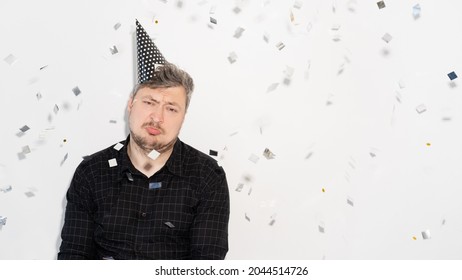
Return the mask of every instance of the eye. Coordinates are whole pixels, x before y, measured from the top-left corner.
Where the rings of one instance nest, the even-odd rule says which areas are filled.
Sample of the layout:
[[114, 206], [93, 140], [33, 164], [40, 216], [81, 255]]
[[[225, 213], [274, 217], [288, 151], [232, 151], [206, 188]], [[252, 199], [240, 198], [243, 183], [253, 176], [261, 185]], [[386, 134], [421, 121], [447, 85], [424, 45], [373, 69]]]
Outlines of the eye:
[[145, 100], [142, 102], [148, 105], [152, 105], [153, 103], [149, 101]]
[[167, 108], [168, 111], [176, 113], [177, 111], [178, 113], [178, 110], [172, 107]]

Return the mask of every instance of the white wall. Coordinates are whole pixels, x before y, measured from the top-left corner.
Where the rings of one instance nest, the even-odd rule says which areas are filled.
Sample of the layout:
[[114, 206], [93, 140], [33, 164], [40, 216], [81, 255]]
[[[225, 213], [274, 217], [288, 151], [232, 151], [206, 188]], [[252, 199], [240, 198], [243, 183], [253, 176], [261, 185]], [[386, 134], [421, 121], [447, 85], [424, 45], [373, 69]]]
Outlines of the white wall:
[[[255, 1], [184, 1], [181, 9], [174, 0], [96, 1], [24, 1], [2, 0], [0, 4], [0, 188], [12, 187], [11, 192], [0, 192], [0, 216], [8, 218], [0, 233], [0, 259], [54, 259], [59, 245], [66, 191], [75, 169], [83, 157], [126, 138], [125, 106], [134, 82], [134, 21], [138, 18], [166, 58], [188, 71], [195, 78], [196, 88], [180, 138], [206, 153], [211, 149], [219, 151], [219, 161], [226, 170], [231, 193], [230, 244], [228, 259], [456, 259], [462, 258], [461, 147], [462, 94], [459, 77], [451, 83], [447, 74], [453, 71], [462, 76], [462, 35], [461, 0], [429, 1], [387, 0], [385, 9], [379, 9], [375, 1], [355, 0]], [[420, 19], [413, 18], [413, 7], [418, 3], [422, 9]], [[263, 155], [264, 148], [269, 148], [277, 157], [269, 161]], [[27, 145], [32, 151], [21, 160], [17, 156]], [[16, 135], [24, 124], [32, 128], [20, 137]], [[232, 37], [239, 26], [245, 29], [239, 39]], [[237, 54], [237, 61], [231, 64], [227, 58], [232, 51]], [[282, 82], [291, 68], [293, 72], [288, 86]], [[11, 54], [18, 59], [11, 65], [3, 59]], [[393, 37], [388, 44], [381, 38], [386, 32]], [[112, 56], [109, 50], [114, 44], [120, 52]], [[260, 158], [256, 164], [248, 159], [253, 153]], [[71, 91], [77, 85], [82, 93], [77, 97]], [[426, 111], [419, 114], [415, 108], [425, 104]], [[431, 239], [423, 239], [422, 230], [431, 233]], [[242, 192], [235, 191], [239, 183], [245, 183]], [[276, 46], [280, 41], [286, 45], [281, 51]], [[295, 1], [302, 3], [301, 9], [294, 8]], [[218, 20], [216, 25], [210, 23], [210, 16]], [[118, 21], [122, 25], [117, 31], [113, 27]], [[268, 92], [268, 88], [277, 83], [277, 88]], [[33, 192], [36, 196], [26, 197], [26, 192]], [[241, 13], [233, 12], [234, 7], [240, 7]], [[55, 103], [60, 110], [54, 114]]]

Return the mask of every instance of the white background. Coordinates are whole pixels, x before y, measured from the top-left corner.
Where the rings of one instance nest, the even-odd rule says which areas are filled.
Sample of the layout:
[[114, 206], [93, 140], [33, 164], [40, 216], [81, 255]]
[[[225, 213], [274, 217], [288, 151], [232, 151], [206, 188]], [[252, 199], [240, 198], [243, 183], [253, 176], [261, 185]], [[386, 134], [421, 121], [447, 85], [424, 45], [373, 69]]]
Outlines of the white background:
[[[187, 70], [195, 80], [196, 86], [180, 139], [206, 153], [211, 149], [219, 152], [218, 160], [226, 170], [231, 196], [228, 259], [460, 259], [462, 255], [461, 127], [462, 92], [459, 78], [451, 82], [447, 74], [453, 71], [462, 76], [461, 2], [456, 0], [429, 1], [387, 0], [385, 8], [379, 10], [376, 1], [357, 0], [249, 1], [177, 1], [169, 0], [101, 1], [24, 1], [0, 0], [0, 188], [13, 187], [11, 192], [0, 192], [0, 216], [7, 217], [6, 225], [0, 229], [0, 259], [55, 259], [59, 247], [66, 192], [76, 167], [84, 157], [126, 138], [125, 106], [135, 82], [135, 17], [140, 21], [167, 60]], [[269, 161], [262, 155], [266, 147], [277, 156]], [[421, 17], [413, 18], [413, 6], [420, 3]], [[32, 151], [21, 160], [18, 155], [26, 145]], [[32, 128], [21, 136], [16, 135], [25, 124]], [[238, 26], [245, 29], [240, 38], [233, 37]], [[228, 57], [233, 51], [237, 56], [236, 62], [230, 64]], [[3, 60], [11, 54], [17, 59], [11, 64]], [[248, 159], [252, 154], [260, 157], [256, 164]], [[120, 53], [112, 55], [109, 49], [115, 45]], [[72, 91], [77, 85], [82, 93], [76, 97]], [[388, 43], [381, 38], [387, 33], [393, 37]], [[422, 104], [427, 108], [422, 114], [415, 109]], [[430, 239], [423, 239], [422, 231], [429, 231]], [[245, 184], [241, 192], [234, 191], [240, 183]], [[280, 51], [276, 46], [280, 41], [286, 46]], [[210, 23], [210, 17], [217, 19], [217, 24]], [[295, 2], [302, 3], [301, 8], [294, 7]], [[54, 112], [55, 103], [60, 111]]]

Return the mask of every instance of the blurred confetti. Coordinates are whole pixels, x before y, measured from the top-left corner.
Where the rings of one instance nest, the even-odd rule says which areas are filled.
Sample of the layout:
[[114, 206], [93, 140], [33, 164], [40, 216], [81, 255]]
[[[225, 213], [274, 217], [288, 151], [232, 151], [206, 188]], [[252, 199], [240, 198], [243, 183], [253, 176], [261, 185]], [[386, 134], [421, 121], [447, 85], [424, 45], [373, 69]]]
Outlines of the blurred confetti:
[[64, 164], [68, 157], [68, 153], [66, 153], [62, 161], [61, 160], [60, 166], [62, 166]]
[[217, 20], [215, 18], [211, 17], [210, 18], [210, 22], [213, 24], [217, 24]]
[[250, 222], [250, 218], [247, 214], [246, 212], [245, 215], [245, 219], [249, 222]]
[[377, 1], [378, 8], [381, 9], [385, 8], [385, 4], [384, 1], [379, 1], [378, 3]]
[[263, 36], [263, 40], [267, 43], [269, 43], [269, 35], [265, 33]]
[[2, 230], [2, 227], [6, 225], [7, 217], [4, 217], [0, 216], [0, 230]]
[[30, 146], [24, 146], [22, 149], [22, 153], [25, 154], [27, 154], [31, 152], [30, 148], [28, 147]]
[[109, 123], [115, 124], [118, 122], [115, 120], [109, 120]]
[[114, 46], [109, 48], [112, 55], [114, 55], [118, 53], [118, 50], [116, 46], [114, 44]]
[[118, 30], [121, 26], [121, 23], [119, 22], [117, 23], [113, 26], [114, 30]]
[[303, 4], [301, 1], [295, 1], [294, 5], [292, 6], [297, 9], [301, 9]]
[[42, 97], [41, 93], [39, 91], [36, 95], [37, 100], [40, 100]]
[[241, 9], [240, 8], [236, 6], [233, 10], [233, 11], [235, 14], [239, 14], [241, 11]]
[[4, 187], [0, 188], [0, 192], [6, 193], [12, 191], [12, 186], [11, 185]]
[[75, 96], [78, 96], [81, 92], [78, 86], [77, 86], [72, 89], [72, 90]]
[[235, 32], [234, 34], [234, 38], [239, 38], [243, 35], [242, 34], [245, 30], [244, 28], [240, 27], [238, 27]]
[[249, 197], [251, 195], [252, 191], [252, 187], [250, 187], [248, 193]]
[[4, 58], [4, 61], [10, 65], [11, 67], [17, 60], [17, 58], [12, 54], [8, 55], [8, 56]]
[[251, 154], [249, 158], [249, 160], [256, 164], [258, 162], [259, 158], [257, 155], [253, 154]]
[[415, 4], [417, 5], [413, 6], [413, 15], [414, 19], [416, 19], [420, 18], [421, 12], [421, 8], [420, 4]]
[[280, 42], [276, 44], [276, 47], [280, 50], [281, 50], [285, 47], [284, 43]]
[[237, 192], [241, 192], [244, 186], [244, 184], [243, 183], [239, 183], [236, 189], [234, 190]]
[[452, 72], [448, 74], [447, 74], [451, 81], [457, 78], [458, 77], [456, 73], [454, 71]]
[[268, 148], [265, 148], [264, 152], [263, 153], [263, 154], [268, 160], [273, 159], [275, 158], [275, 154], [271, 152]]
[[420, 105], [416, 107], [416, 111], [420, 114], [424, 113], [427, 110], [425, 105], [424, 104], [420, 104]]
[[175, 228], [175, 225], [173, 223], [169, 222], [165, 222], [164, 224], [168, 226], [170, 228]]
[[53, 109], [53, 110], [56, 115], [59, 111], [59, 109], [58, 105], [55, 104], [54, 108]]
[[20, 127], [20, 131], [24, 133], [30, 129], [27, 125], [24, 125], [21, 129]]
[[313, 154], [313, 152], [309, 152], [305, 157], [305, 160], [310, 158]]
[[422, 232], [422, 236], [424, 240], [431, 239], [431, 235], [429, 230], [426, 230]]
[[149, 185], [149, 190], [156, 189], [160, 189], [162, 186], [162, 182], [150, 182]]
[[209, 155], [214, 156], [218, 156], [218, 152], [214, 150], [209, 150]]
[[382, 39], [387, 43], [388, 43], [392, 40], [392, 36], [388, 33], [387, 33], [383, 35]]
[[26, 192], [25, 195], [29, 198], [34, 197], [35, 196], [34, 192], [30, 191]]
[[354, 206], [354, 202], [352, 198], [348, 197], [347, 200], [347, 204], [348, 204], [353, 207]]
[[269, 92], [273, 91], [278, 87], [279, 83], [274, 83], [272, 84], [268, 87], [268, 88], [266, 92], [268, 93]]
[[232, 64], [237, 61], [237, 54], [235, 52], [231, 52], [228, 57], [228, 61]]
[[323, 223], [322, 223], [318, 225], [318, 231], [321, 233], [325, 233], [325, 228]]
[[135, 181], [134, 180], [132, 174], [130, 172], [126, 172], [127, 179], [131, 182]]

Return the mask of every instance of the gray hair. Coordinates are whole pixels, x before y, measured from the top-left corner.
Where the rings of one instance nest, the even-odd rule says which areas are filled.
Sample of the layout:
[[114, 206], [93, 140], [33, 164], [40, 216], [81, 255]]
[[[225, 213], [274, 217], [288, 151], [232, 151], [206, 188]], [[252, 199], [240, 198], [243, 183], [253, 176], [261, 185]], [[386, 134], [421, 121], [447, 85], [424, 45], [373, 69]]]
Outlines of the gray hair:
[[143, 88], [152, 88], [150, 89], [165, 88], [176, 87], [180, 86], [184, 88], [186, 93], [186, 110], [188, 108], [193, 90], [194, 90], [194, 85], [193, 80], [189, 74], [175, 65], [170, 63], [166, 63], [157, 67], [156, 68], [153, 76], [148, 80], [143, 82], [136, 85], [133, 91], [132, 96], [134, 98], [138, 91]]

